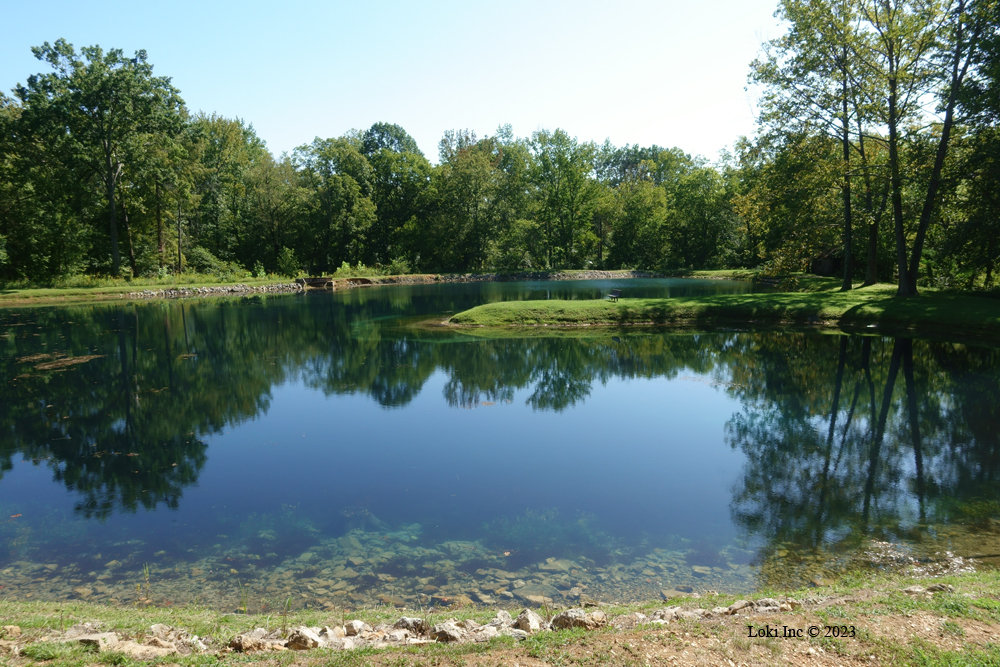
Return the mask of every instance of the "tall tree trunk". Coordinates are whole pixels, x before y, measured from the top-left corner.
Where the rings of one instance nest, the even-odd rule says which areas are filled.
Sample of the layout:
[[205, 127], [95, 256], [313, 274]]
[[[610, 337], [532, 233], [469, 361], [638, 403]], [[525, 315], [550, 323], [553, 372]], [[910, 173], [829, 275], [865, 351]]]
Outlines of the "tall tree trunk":
[[908, 277], [909, 283], [909, 294], [917, 294], [917, 280], [922, 252], [927, 230], [935, 207], [937, 195], [941, 185], [943, 165], [947, 154], [951, 132], [954, 122], [954, 111], [959, 93], [976, 47], [980, 30], [978, 26], [974, 28], [963, 61], [962, 52], [965, 48], [963, 41], [963, 23], [967, 8], [965, 0], [959, 0], [956, 10], [955, 47], [952, 56], [951, 80], [944, 118], [928, 188], [923, 205], [910, 261]]
[[[878, 261], [877, 263], [879, 225], [882, 213], [885, 207], [885, 195], [877, 214], [874, 205], [874, 196], [870, 166], [865, 145], [863, 129], [860, 123], [860, 114], [855, 113], [859, 116], [858, 130], [859, 134], [859, 154], [861, 162], [865, 191], [865, 205], [867, 216], [868, 237], [866, 271], [863, 287], [876, 284], [878, 280]], [[883, 193], [888, 195], [888, 188]]]
[[118, 234], [116, 214], [115, 192], [117, 177], [116, 169], [111, 154], [106, 151], [106, 195], [108, 200], [110, 217], [110, 239], [112, 255], [112, 275], [116, 277], [120, 275], [120, 266], [121, 262], [118, 241]]
[[891, 47], [889, 55], [892, 70], [889, 80], [889, 98], [888, 102], [889, 110], [888, 126], [889, 132], [889, 155], [891, 179], [893, 215], [896, 246], [898, 278], [897, 296], [911, 296], [906, 257], [906, 243], [904, 225], [902, 197], [902, 185], [900, 171], [898, 143], [897, 88], [898, 84]]
[[138, 275], [133, 242], [127, 211], [123, 203], [122, 208], [122, 213], [123, 221], [126, 233], [128, 255], [133, 279]]
[[159, 180], [157, 180], [155, 186], [156, 213], [157, 223], [158, 262], [158, 265], [161, 269], [164, 265], [164, 254], [165, 250], [162, 211], [161, 193]]
[[844, 165], [843, 195], [844, 199], [844, 226], [843, 235], [844, 257], [844, 273], [841, 291], [850, 291], [852, 286], [853, 240], [851, 200], [851, 176], [850, 141], [849, 134], [850, 122], [848, 110], [848, 86], [846, 64], [846, 46], [843, 51], [842, 106], [843, 117], [842, 122], [842, 142]]

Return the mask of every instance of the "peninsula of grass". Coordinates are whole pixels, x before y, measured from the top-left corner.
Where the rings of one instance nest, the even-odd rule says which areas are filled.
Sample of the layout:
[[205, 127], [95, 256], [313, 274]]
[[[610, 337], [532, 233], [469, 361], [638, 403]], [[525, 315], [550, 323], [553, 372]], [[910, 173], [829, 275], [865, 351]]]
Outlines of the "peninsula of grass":
[[508, 328], [526, 327], [651, 326], [685, 328], [755, 325], [803, 325], [851, 330], [875, 329], [1000, 340], [1000, 300], [984, 295], [929, 290], [914, 298], [895, 297], [895, 286], [876, 285], [843, 292], [835, 291], [783, 292], [690, 296], [672, 298], [601, 300], [545, 300], [496, 302], [479, 306], [452, 316], [448, 323], [459, 327]]

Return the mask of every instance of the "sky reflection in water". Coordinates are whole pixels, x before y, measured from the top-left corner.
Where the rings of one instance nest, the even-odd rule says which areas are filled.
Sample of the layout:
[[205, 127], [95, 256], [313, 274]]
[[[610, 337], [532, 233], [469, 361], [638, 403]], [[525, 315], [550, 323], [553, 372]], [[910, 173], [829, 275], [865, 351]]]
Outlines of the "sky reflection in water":
[[163, 598], [232, 607], [238, 577], [256, 587], [262, 601], [294, 593], [300, 604], [426, 603], [447, 596], [530, 602], [530, 596], [564, 602], [583, 594], [610, 600], [648, 598], [678, 586], [739, 590], [765, 583], [803, 583], [865, 562], [864, 549], [870, 539], [889, 540], [918, 557], [944, 549], [996, 553], [998, 392], [998, 350], [919, 340], [777, 332], [685, 334], [639, 331], [492, 340], [404, 325], [500, 298], [596, 298], [618, 285], [635, 297], [746, 290], [741, 282], [651, 281], [442, 285], [215, 301], [162, 302], [13, 310], [0, 312], [4, 393], [0, 413], [0, 564], [12, 594], [126, 601], [137, 570], [153, 562]]

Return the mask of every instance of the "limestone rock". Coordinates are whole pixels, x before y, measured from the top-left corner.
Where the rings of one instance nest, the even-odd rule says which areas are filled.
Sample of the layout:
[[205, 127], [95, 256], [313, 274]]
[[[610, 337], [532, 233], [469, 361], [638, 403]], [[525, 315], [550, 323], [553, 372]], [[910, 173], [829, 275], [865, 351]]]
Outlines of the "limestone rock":
[[123, 653], [137, 660], [153, 660], [178, 653], [177, 649], [171, 645], [169, 648], [147, 645], [143, 645], [133, 641], [124, 641], [117, 644], [112, 648], [116, 652]]
[[358, 620], [347, 621], [345, 625], [346, 636], [351, 637], [359, 635], [363, 632], [367, 632], [371, 631], [371, 627], [365, 622]]
[[257, 629], [262, 632], [258, 635], [254, 632], [237, 635], [229, 642], [229, 648], [238, 652], [245, 653], [270, 650], [272, 643], [263, 638], [266, 633], [263, 629]]
[[431, 637], [438, 641], [447, 643], [454, 642], [461, 642], [465, 637], [467, 633], [452, 620], [449, 620], [442, 623], [434, 625], [431, 631]]
[[417, 635], [426, 633], [429, 629], [429, 625], [423, 618], [409, 617], [400, 617], [393, 626], [393, 628], [407, 630]]
[[104, 651], [116, 648], [119, 644], [119, 639], [115, 633], [111, 632], [109, 633], [85, 634], [72, 637], [70, 641], [75, 641], [85, 646], [95, 646], [100, 651]]
[[145, 645], [155, 647], [157, 648], [174, 649], [176, 650], [176, 646], [171, 642], [165, 639], [158, 637], [154, 636], [147, 641]]
[[410, 636], [410, 631], [406, 629], [394, 629], [387, 632], [382, 640], [388, 643], [406, 643], [406, 641]]
[[932, 593], [937, 592], [942, 592], [953, 593], [955, 589], [952, 585], [940, 583], [936, 583], [931, 585], [926, 588], [927, 591]]
[[489, 625], [496, 627], [510, 627], [513, 622], [512, 618], [508, 612], [504, 610], [499, 610], [496, 614], [495, 618], [489, 622]]
[[528, 633], [533, 634], [538, 632], [544, 629], [548, 629], [548, 623], [539, 615], [531, 609], [524, 609], [513, 622], [513, 627]]
[[493, 626], [487, 625], [485, 626], [481, 626], [470, 635], [471, 640], [478, 643], [484, 643], [501, 636], [500, 630]]
[[918, 585], [914, 585], [904, 589], [902, 591], [908, 595], [914, 596], [919, 595], [924, 595], [928, 590]]
[[529, 634], [525, 631], [507, 626], [500, 626], [497, 631], [503, 636], [509, 636], [518, 641], [522, 641], [528, 638]]
[[616, 617], [612, 622], [612, 625], [619, 630], [627, 630], [632, 629], [648, 621], [648, 617], [644, 614], [637, 612], [632, 613]]
[[346, 635], [346, 632], [344, 628], [340, 626], [336, 626], [332, 628], [324, 625], [319, 634], [320, 639], [323, 644], [330, 644], [337, 643], [337, 640], [343, 639]]
[[753, 602], [746, 600], [738, 600], [730, 605], [725, 613], [728, 615], [732, 615], [737, 613], [739, 611], [744, 609], [753, 607]]
[[0, 637], [8, 639], [19, 637], [21, 634], [21, 629], [19, 626], [11, 625], [7, 625], [0, 628]]
[[681, 610], [680, 607], [673, 606], [654, 611], [651, 617], [653, 622], [669, 622], [675, 619], [679, 611]]
[[320, 647], [322, 641], [319, 635], [311, 629], [305, 626], [291, 629], [288, 639], [287, 645], [290, 650], [307, 650]]
[[761, 598], [754, 602], [755, 611], [762, 613], [771, 613], [780, 611], [780, 602], [773, 598]]

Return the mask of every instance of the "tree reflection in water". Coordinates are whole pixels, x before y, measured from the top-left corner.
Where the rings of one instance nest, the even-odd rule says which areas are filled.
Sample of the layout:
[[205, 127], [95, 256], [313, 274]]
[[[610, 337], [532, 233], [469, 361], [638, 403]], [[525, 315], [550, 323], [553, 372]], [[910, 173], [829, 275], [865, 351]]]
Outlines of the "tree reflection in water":
[[[743, 406], [726, 424], [725, 440], [745, 457], [744, 469], [732, 488], [731, 515], [749, 544], [758, 544], [765, 577], [778, 552], [788, 552], [780, 567], [805, 570], [827, 558], [848, 557], [868, 538], [917, 542], [934, 536], [935, 526], [958, 523], [992, 535], [997, 514], [1000, 422], [1000, 353], [996, 349], [903, 338], [768, 332], [669, 335], [660, 333], [480, 339], [401, 326], [406, 319], [468, 307], [471, 297], [420, 297], [418, 292], [395, 291], [388, 299], [375, 292], [354, 294], [56, 308], [0, 313], [0, 332], [4, 333], [0, 406], [0, 477], [18, 455], [51, 468], [54, 479], [79, 495], [75, 510], [84, 517], [106, 518], [114, 512], [179, 506], [185, 488], [195, 483], [209, 456], [204, 438], [267, 411], [273, 386], [295, 379], [326, 394], [364, 394], [388, 409], [412, 403], [435, 371], [445, 374], [444, 399], [453, 408], [513, 400], [520, 394], [533, 410], [561, 411], [585, 404], [595, 384], [615, 379], [674, 379], [689, 373], [708, 375]], [[45, 360], [94, 357], [84, 363], [45, 369]]]

